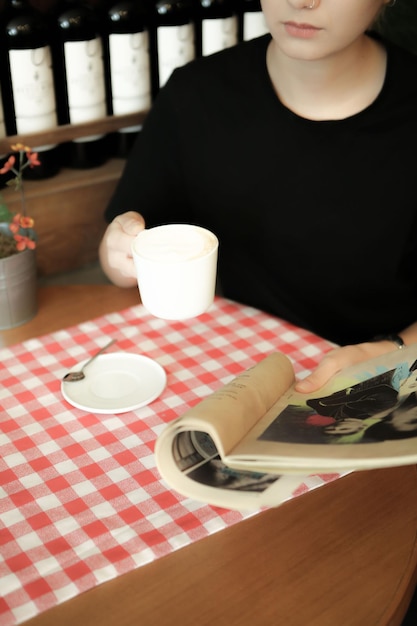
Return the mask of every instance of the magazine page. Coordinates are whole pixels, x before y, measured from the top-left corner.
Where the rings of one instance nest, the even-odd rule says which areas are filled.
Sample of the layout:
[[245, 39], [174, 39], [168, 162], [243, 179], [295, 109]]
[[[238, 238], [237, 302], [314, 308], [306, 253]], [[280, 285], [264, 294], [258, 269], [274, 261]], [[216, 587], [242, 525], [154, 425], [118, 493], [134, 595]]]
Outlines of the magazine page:
[[285, 393], [294, 381], [294, 372], [290, 360], [282, 353], [272, 353], [251, 368], [245, 371], [169, 424], [157, 439], [155, 450], [156, 463], [161, 475], [169, 485], [178, 491], [193, 498], [228, 508], [253, 509], [268, 504], [277, 504], [288, 497], [295, 484], [293, 480], [284, 480], [278, 476], [244, 471], [235, 472], [226, 467], [221, 460], [270, 408], [281, 394]]
[[304, 485], [308, 484], [308, 490], [325, 484], [325, 477], [298, 477], [240, 470], [234, 470], [224, 464], [212, 440], [206, 433], [194, 431], [183, 431], [175, 434], [170, 440], [172, 447], [172, 454], [164, 454], [163, 462], [157, 463], [162, 477], [169, 486], [179, 493], [195, 500], [224, 508], [242, 511], [255, 511], [267, 506], [274, 507], [297, 495], [297, 491], [304, 492]]
[[364, 469], [417, 463], [417, 343], [404, 349], [395, 351], [344, 370], [337, 375], [324, 387], [315, 393], [309, 395], [297, 393], [291, 389], [283, 395], [224, 461], [236, 468], [242, 467], [278, 473], [293, 471], [304, 473]]

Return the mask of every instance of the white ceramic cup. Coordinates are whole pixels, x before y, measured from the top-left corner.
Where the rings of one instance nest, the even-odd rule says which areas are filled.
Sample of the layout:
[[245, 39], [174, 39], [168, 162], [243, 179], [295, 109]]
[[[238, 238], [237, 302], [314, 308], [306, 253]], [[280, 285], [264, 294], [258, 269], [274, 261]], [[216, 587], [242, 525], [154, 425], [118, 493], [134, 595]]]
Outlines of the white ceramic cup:
[[142, 302], [146, 309], [156, 317], [171, 320], [181, 320], [195, 317], [207, 311], [214, 299], [217, 269], [218, 239], [211, 231], [194, 225], [186, 224], [169, 224], [143, 230], [137, 235], [132, 245], [132, 252], [137, 274], [138, 285]]

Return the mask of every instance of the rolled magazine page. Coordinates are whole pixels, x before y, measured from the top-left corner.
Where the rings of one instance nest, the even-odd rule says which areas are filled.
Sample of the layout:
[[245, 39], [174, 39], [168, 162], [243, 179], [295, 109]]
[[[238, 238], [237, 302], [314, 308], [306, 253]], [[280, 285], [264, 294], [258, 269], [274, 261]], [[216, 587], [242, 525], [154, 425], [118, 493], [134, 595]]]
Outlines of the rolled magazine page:
[[[263, 506], [274, 506], [289, 498], [302, 482], [301, 478], [284, 477], [265, 473], [231, 470], [222, 462], [221, 457], [235, 446], [238, 442], [272, 406], [279, 396], [286, 392], [294, 381], [294, 372], [290, 360], [282, 353], [272, 353], [255, 365], [203, 400], [167, 426], [156, 442], [155, 452], [158, 469], [168, 484], [179, 492], [200, 501], [228, 508], [253, 510]], [[319, 478], [317, 485], [323, 482]]]
[[339, 478], [339, 475], [307, 476], [281, 475], [232, 469], [224, 464], [213, 443], [205, 433], [185, 431], [169, 439], [174, 448], [174, 453], [164, 455], [163, 463], [158, 464], [162, 477], [169, 486], [182, 495], [207, 504], [240, 511], [256, 511], [265, 507], [276, 507], [287, 500], [320, 486], [331, 480]]
[[159, 438], [156, 445], [156, 461], [162, 464], [165, 454], [172, 454], [171, 441], [179, 431], [203, 431], [210, 435], [221, 455], [228, 454], [242, 438], [266, 413], [276, 400], [288, 390], [294, 381], [294, 371], [290, 361], [283, 353], [272, 353], [252, 367], [244, 371], [228, 383], [204, 399], [168, 425]]

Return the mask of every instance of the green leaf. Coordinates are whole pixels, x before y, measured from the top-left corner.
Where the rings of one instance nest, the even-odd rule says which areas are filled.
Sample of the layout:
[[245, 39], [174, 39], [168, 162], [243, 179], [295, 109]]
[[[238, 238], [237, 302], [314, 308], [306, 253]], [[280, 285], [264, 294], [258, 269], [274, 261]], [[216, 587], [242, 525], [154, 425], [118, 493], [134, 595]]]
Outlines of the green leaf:
[[6, 222], [8, 223], [12, 221], [13, 215], [1, 199], [0, 200], [0, 223], [2, 222]]

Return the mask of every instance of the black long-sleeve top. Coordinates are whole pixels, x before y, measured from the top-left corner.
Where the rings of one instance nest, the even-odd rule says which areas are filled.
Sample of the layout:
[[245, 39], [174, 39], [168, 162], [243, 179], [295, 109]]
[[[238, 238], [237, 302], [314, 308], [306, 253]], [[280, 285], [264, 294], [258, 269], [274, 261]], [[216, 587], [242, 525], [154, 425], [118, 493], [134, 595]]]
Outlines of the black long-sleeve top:
[[397, 332], [417, 319], [417, 57], [387, 42], [388, 58], [385, 82], [377, 99], [363, 111], [343, 120], [311, 121], [294, 114], [279, 101], [266, 70], [266, 50], [270, 39], [268, 35], [193, 62], [175, 71], [157, 98], [134, 147], [118, 187], [105, 213], [108, 220], [127, 210], [136, 210], [144, 216], [148, 226], [169, 222], [190, 222], [211, 228], [219, 238], [219, 276], [224, 296], [266, 311], [341, 344], [364, 341], [380, 333]]

